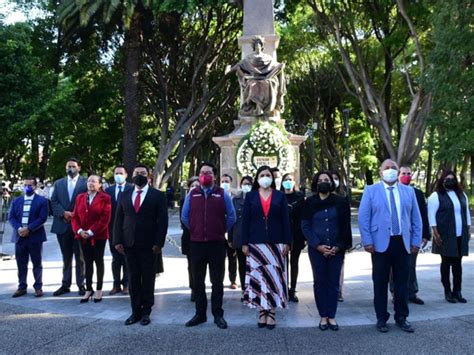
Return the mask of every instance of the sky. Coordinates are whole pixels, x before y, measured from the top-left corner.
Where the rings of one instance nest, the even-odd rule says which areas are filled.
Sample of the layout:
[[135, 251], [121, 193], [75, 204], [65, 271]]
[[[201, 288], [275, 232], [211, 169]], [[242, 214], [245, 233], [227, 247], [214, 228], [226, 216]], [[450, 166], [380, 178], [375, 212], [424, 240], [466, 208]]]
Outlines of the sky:
[[[13, 24], [11, 23], [26, 21], [27, 17], [20, 11], [15, 9], [16, 6], [7, 0], [0, 0], [0, 14], [5, 15], [5, 18], [6, 17], [4, 22], [7, 24]], [[36, 11], [32, 11], [32, 13], [30, 13], [30, 17], [33, 18], [37, 17], [40, 14]]]

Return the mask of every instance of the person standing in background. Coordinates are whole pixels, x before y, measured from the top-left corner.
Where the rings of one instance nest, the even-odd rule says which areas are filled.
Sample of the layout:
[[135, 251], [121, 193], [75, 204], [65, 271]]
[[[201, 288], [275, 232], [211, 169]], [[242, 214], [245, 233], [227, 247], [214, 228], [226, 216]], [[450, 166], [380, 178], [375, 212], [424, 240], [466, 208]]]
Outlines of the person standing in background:
[[[228, 274], [230, 282], [230, 289], [237, 289], [237, 285], [236, 281], [237, 275], [237, 255], [236, 251], [232, 245], [229, 242], [226, 247], [226, 251], [228, 263]], [[221, 177], [221, 181], [220, 185], [224, 190], [232, 199], [233, 195], [232, 182], [233, 180], [231, 176], [227, 174], [223, 174]]]

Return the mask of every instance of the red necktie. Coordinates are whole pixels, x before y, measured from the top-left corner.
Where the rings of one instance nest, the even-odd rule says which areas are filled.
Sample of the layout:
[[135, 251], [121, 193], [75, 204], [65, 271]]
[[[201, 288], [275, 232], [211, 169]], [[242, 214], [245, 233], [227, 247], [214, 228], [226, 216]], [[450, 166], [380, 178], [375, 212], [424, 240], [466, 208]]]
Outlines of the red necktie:
[[134, 201], [134, 208], [136, 213], [138, 213], [140, 208], [140, 203], [141, 199], [140, 196], [142, 192], [142, 190], [137, 190], [137, 194]]

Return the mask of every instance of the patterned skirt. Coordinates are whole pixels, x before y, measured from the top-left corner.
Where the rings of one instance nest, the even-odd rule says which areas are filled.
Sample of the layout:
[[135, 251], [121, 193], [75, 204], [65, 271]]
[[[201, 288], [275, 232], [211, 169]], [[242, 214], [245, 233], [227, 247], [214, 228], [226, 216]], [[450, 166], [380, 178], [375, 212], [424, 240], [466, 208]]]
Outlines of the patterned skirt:
[[247, 257], [246, 270], [244, 299], [247, 300], [249, 308], [257, 308], [267, 310], [274, 308], [287, 308], [288, 292], [286, 262], [286, 258], [283, 253], [284, 244], [249, 244], [249, 252], [251, 254]]

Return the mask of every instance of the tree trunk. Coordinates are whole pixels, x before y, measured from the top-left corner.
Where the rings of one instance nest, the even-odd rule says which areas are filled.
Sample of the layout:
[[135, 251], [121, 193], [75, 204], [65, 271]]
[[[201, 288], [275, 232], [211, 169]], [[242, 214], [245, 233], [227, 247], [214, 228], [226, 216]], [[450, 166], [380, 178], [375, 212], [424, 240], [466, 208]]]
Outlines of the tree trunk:
[[141, 19], [140, 12], [136, 10], [131, 21], [130, 28], [126, 31], [124, 43], [125, 48], [126, 62], [125, 95], [125, 112], [123, 132], [123, 163], [130, 173], [137, 162], [138, 144], [138, 136], [140, 120], [139, 97], [139, 74], [142, 52], [142, 42]]

